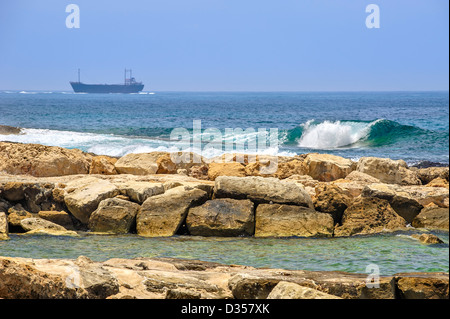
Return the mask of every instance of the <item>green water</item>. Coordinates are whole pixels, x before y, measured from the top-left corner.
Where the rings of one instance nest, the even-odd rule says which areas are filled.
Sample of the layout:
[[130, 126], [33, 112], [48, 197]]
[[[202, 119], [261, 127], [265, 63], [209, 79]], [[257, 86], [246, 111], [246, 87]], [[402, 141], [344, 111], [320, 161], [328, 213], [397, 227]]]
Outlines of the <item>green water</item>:
[[449, 272], [449, 232], [432, 232], [440, 237], [445, 243], [436, 245], [425, 245], [410, 237], [413, 232], [396, 233], [368, 236], [360, 236], [348, 238], [324, 238], [320, 239], [302, 238], [211, 238], [188, 236], [177, 236], [165, 238], [145, 238], [130, 234], [118, 236], [83, 234], [79, 237], [66, 237], [38, 235], [32, 236], [11, 234], [11, 240], [0, 241], [0, 256], [40, 258], [76, 258], [83, 255], [97, 261], [103, 261], [112, 258], [159, 257], [173, 257], [217, 262], [225, 264], [236, 264], [260, 267], [322, 271], [326, 270], [331, 271], [335, 270], [358, 273], [364, 273], [368, 264], [377, 264], [382, 275], [390, 275], [401, 272]]

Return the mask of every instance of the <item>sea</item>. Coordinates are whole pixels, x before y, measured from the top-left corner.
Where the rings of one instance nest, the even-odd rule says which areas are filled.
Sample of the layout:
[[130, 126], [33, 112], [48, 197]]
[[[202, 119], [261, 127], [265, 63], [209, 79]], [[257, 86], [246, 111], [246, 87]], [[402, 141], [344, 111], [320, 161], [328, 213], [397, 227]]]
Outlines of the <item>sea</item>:
[[190, 150], [209, 158], [231, 151], [288, 156], [313, 152], [334, 154], [355, 160], [365, 156], [387, 157], [393, 159], [404, 159], [410, 166], [425, 161], [449, 165], [449, 92], [441, 92], [234, 92], [143, 92], [136, 94], [76, 94], [72, 92], [0, 91], [0, 124], [22, 128], [21, 134], [0, 136], [0, 140], [75, 148], [92, 153], [119, 157], [131, 153]]
[[[356, 161], [364, 155], [404, 160], [411, 166], [419, 166], [425, 163], [447, 166], [449, 162], [449, 92], [142, 92], [138, 94], [77, 94], [67, 91], [0, 91], [0, 125], [20, 127], [21, 133], [13, 135], [0, 135], [0, 141], [40, 144], [80, 149], [87, 152], [118, 157], [131, 153], [186, 150], [189, 145], [190, 150], [210, 158], [235, 150], [250, 153], [289, 156], [314, 152], [338, 155]], [[116, 236], [106, 236], [83, 234], [79, 237], [12, 235], [10, 240], [0, 242], [0, 256], [40, 258], [73, 258], [84, 255], [96, 260], [105, 260], [109, 258], [160, 257], [174, 257], [262, 267], [313, 270], [336, 270], [364, 273], [368, 265], [379, 265], [381, 275], [412, 271], [449, 271], [449, 232], [433, 232], [445, 242], [437, 245], [423, 245], [410, 236], [418, 230], [411, 231], [345, 238], [208, 238], [192, 236], [176, 236], [168, 238], [145, 238], [132, 234]]]

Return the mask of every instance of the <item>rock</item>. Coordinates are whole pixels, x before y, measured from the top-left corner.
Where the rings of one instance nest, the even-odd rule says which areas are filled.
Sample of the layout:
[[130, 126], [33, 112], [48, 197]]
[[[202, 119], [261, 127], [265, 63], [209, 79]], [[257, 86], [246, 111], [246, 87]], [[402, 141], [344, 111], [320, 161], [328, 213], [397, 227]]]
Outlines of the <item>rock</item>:
[[178, 169], [177, 164], [176, 164], [172, 161], [171, 157], [172, 156], [168, 153], [161, 155], [156, 161], [157, 166], [158, 164], [157, 174], [176, 174]]
[[435, 230], [444, 230], [449, 231], [449, 208], [431, 207], [429, 208], [424, 208], [420, 213], [420, 214], [415, 217], [411, 225], [416, 228], [423, 228]]
[[191, 167], [188, 175], [194, 178], [202, 180], [209, 180], [208, 174], [209, 166], [207, 165], [196, 165], [192, 167]]
[[301, 184], [306, 188], [307, 187], [311, 187], [315, 188], [317, 184], [321, 183], [319, 181], [312, 178], [311, 176], [307, 175], [302, 175], [294, 174], [284, 179], [287, 181], [294, 181]]
[[201, 299], [201, 293], [192, 290], [184, 289], [168, 289], [166, 294], [165, 299]]
[[8, 202], [0, 198], [0, 213], [2, 212], [7, 213], [9, 209], [10, 207], [11, 209], [11, 204]]
[[7, 183], [1, 187], [2, 193], [2, 195], [6, 200], [15, 202], [20, 201], [25, 199], [24, 189], [23, 183], [19, 182], [9, 182]]
[[353, 171], [345, 177], [345, 180], [347, 180], [355, 182], [359, 182], [363, 184], [369, 184], [376, 183], [380, 183], [380, 180], [368, 174], [358, 171]]
[[253, 177], [230, 177], [223, 176], [216, 178], [214, 191], [217, 198], [221, 198], [226, 197], [238, 199], [249, 199], [258, 203], [267, 203], [271, 202], [285, 204], [291, 204], [313, 208], [311, 197], [302, 186], [296, 183], [287, 181], [281, 181], [275, 178]]
[[353, 171], [355, 170], [355, 164], [353, 161], [338, 156], [327, 154], [322, 154], [312, 153], [307, 155], [304, 161], [305, 169], [305, 173], [310, 176], [317, 180], [326, 182], [344, 178]]
[[341, 223], [342, 216], [344, 212], [351, 203], [352, 199], [346, 195], [344, 193], [340, 188], [335, 185], [324, 185], [324, 187], [316, 188], [316, 195], [313, 202], [315, 209], [320, 212], [330, 214], [333, 218], [335, 224]]
[[254, 204], [249, 200], [238, 200], [225, 198], [227, 199], [216, 199], [207, 201], [205, 204], [190, 209], [186, 219], [186, 224], [190, 234], [196, 236], [249, 236], [253, 235], [255, 226], [254, 221]]
[[424, 185], [428, 184], [429, 183], [433, 180], [437, 178], [441, 178], [447, 181], [448, 183], [449, 179], [449, 167], [429, 167], [427, 168], [422, 168], [417, 170], [417, 173], [418, 177]]
[[388, 201], [391, 207], [395, 210], [397, 214], [404, 218], [408, 223], [412, 223], [413, 219], [418, 215], [423, 208], [423, 206], [407, 192], [402, 191], [402, 188], [400, 187], [391, 186], [386, 184], [371, 184], [366, 186], [363, 190], [362, 195], [364, 197], [374, 197], [386, 200]]
[[412, 237], [419, 240], [421, 243], [428, 244], [439, 244], [444, 243], [440, 238], [435, 235], [431, 234], [413, 234]]
[[115, 163], [115, 167], [118, 173], [121, 174], [146, 175], [151, 174], [156, 174], [159, 167], [157, 162], [158, 158], [169, 153], [163, 152], [153, 152], [151, 153], [129, 154], [122, 157]]
[[115, 158], [110, 157], [106, 156], [94, 156], [92, 159], [91, 165], [90, 167], [89, 174], [113, 175], [118, 174], [116, 168], [115, 169], [115, 164], [118, 160]]
[[89, 221], [89, 228], [95, 232], [104, 232], [118, 234], [124, 234], [129, 232], [131, 228], [135, 223], [135, 218], [140, 207], [138, 204], [116, 198], [109, 198], [101, 201], [98, 207], [91, 215]]
[[449, 299], [449, 286], [448, 273], [409, 273], [407, 274], [398, 274], [394, 275], [395, 284], [397, 288], [399, 299]]
[[147, 198], [164, 193], [164, 188], [163, 184], [159, 183], [146, 182], [136, 181], [130, 181], [125, 183], [120, 184], [116, 184], [122, 194], [127, 196], [133, 201], [137, 203], [142, 204]]
[[38, 229], [51, 230], [61, 231], [65, 231], [66, 229], [65, 228], [61, 226], [44, 219], [40, 218], [33, 217], [31, 218], [26, 218], [21, 220], [20, 223], [21, 226], [26, 232]]
[[449, 184], [448, 181], [442, 178], [438, 177], [429, 182], [426, 186], [429, 187], [440, 187], [449, 188]]
[[61, 226], [69, 230], [74, 230], [74, 225], [71, 217], [67, 212], [63, 211], [40, 211], [38, 214], [39, 217], [43, 219], [51, 222]]
[[244, 177], [246, 176], [245, 167], [240, 163], [233, 162], [229, 163], [213, 163], [209, 164], [209, 166], [208, 175], [209, 179], [214, 181], [217, 177], [222, 176], [231, 176]]
[[22, 206], [18, 204], [13, 207], [11, 207], [8, 211], [8, 221], [10, 229], [10, 232], [24, 231], [23, 230], [21, 226], [21, 220], [34, 217], [34, 215], [24, 210]]
[[8, 232], [9, 234], [8, 226], [8, 222], [6, 214], [4, 212], [0, 212], [0, 240], [5, 240], [9, 239]]
[[64, 197], [65, 204], [74, 217], [84, 224], [88, 224], [91, 213], [96, 210], [100, 202], [105, 199], [114, 197], [119, 194], [119, 189], [109, 181], [91, 177], [87, 177], [79, 180], [76, 180], [67, 184], [66, 189], [66, 193]]
[[417, 173], [409, 169], [405, 161], [401, 160], [394, 160], [386, 158], [367, 157], [363, 157], [359, 159], [357, 165], [356, 170], [360, 172], [365, 173], [380, 180], [382, 183], [406, 185], [421, 185], [421, 182], [417, 175]]
[[342, 220], [342, 226], [336, 226], [334, 233], [334, 237], [343, 236], [350, 236], [360, 234], [371, 234], [381, 232], [388, 230], [392, 231], [406, 228], [406, 221], [395, 212], [386, 200], [377, 198], [367, 197], [360, 197], [355, 200], [344, 212]]
[[136, 217], [137, 231], [139, 235], [149, 237], [172, 236], [176, 234], [181, 225], [185, 219], [189, 209], [194, 205], [200, 205], [208, 199], [208, 195], [205, 191], [198, 189], [190, 189], [186, 190], [182, 185], [168, 190], [163, 194], [154, 196], [147, 199], [142, 205]]
[[18, 127], [13, 127], [4, 125], [0, 125], [0, 135], [16, 135], [20, 134], [22, 130]]
[[274, 288], [280, 281], [279, 279], [271, 278], [237, 275], [230, 279], [228, 285], [232, 292], [234, 299], [267, 299], [270, 293]]
[[188, 176], [188, 170], [186, 169], [178, 169], [176, 173], [180, 175], [183, 175]]
[[266, 299], [342, 299], [342, 298], [332, 295], [307, 287], [301, 286], [295, 283], [280, 281], [274, 288], [270, 293]]
[[27, 144], [0, 142], [0, 172], [3, 171], [8, 174], [17, 175], [30, 175], [39, 177], [52, 176], [58, 176], [80, 174], [88, 174], [91, 160], [91, 156], [76, 149], [66, 149], [59, 147], [39, 145], [37, 144]]
[[331, 215], [317, 212], [312, 209], [300, 206], [273, 204], [261, 204], [257, 206], [255, 221], [255, 237], [288, 237], [292, 236], [307, 237], [331, 237], [333, 234], [334, 222]]
[[68, 230], [60, 230], [50, 229], [38, 228], [26, 232], [22, 235], [37, 235], [56, 236], [63, 236], [76, 237], [80, 237], [76, 231]]

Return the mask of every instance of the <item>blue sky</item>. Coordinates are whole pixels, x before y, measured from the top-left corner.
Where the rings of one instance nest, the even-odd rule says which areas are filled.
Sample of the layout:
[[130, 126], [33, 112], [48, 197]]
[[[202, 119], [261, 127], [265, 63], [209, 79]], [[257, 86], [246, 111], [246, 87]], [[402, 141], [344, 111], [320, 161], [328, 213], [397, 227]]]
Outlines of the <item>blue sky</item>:
[[[0, 3], [0, 90], [71, 90], [68, 81], [77, 79], [77, 69], [81, 68], [83, 83], [119, 83], [123, 81], [123, 68], [132, 68], [134, 77], [144, 82], [146, 91], [335, 91], [426, 90], [449, 90], [449, 2], [445, 0], [253, 0], [129, 0], [125, 1], [87, 0], [13, 0]], [[67, 14], [64, 9], [72, 2], [80, 7], [80, 29], [67, 29], [65, 23]], [[380, 7], [380, 29], [366, 28], [366, 6], [373, 3]]]

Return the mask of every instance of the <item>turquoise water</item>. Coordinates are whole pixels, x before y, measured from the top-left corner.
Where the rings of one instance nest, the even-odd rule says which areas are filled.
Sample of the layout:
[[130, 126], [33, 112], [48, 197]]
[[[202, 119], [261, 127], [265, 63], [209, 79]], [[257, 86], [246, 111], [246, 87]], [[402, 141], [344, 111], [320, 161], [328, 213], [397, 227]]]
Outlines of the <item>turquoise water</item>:
[[[449, 92], [258, 92], [159, 92], [139, 94], [74, 94], [70, 92], [0, 92], [0, 124], [26, 128], [21, 135], [0, 136], [0, 140], [41, 144], [81, 149], [93, 153], [113, 156], [152, 151], [175, 151], [181, 148], [169, 137], [174, 128], [182, 128], [192, 132], [194, 119], [201, 121], [201, 129], [216, 128], [224, 135], [222, 141], [215, 140], [214, 148], [205, 148], [209, 143], [208, 136], [203, 133], [201, 150], [194, 145], [192, 151], [211, 158], [222, 153], [226, 146], [216, 144], [230, 139], [224, 129], [278, 129], [278, 146], [271, 145], [264, 150], [258, 149], [258, 153], [292, 155], [311, 152], [330, 153], [354, 159], [364, 156], [388, 157], [394, 159], [403, 159], [411, 164], [425, 160], [449, 164]], [[249, 131], [234, 136], [236, 142], [255, 141], [256, 135]]]
[[76, 258], [83, 255], [97, 261], [103, 261], [112, 258], [160, 257], [170, 257], [202, 260], [230, 264], [237, 264], [258, 267], [278, 268], [296, 270], [331, 271], [343, 271], [357, 273], [365, 273], [366, 265], [377, 264], [382, 275], [390, 275], [401, 272], [449, 272], [449, 232], [433, 232], [446, 243], [435, 245], [424, 245], [410, 237], [411, 232], [398, 233], [342, 238], [319, 238], [315, 239], [305, 238], [216, 238], [185, 236], [178, 236], [163, 238], [146, 238], [131, 234], [118, 236], [84, 234], [79, 238], [37, 235], [33, 236], [11, 234], [11, 239], [7, 241], [0, 241], [0, 256], [40, 258]]

